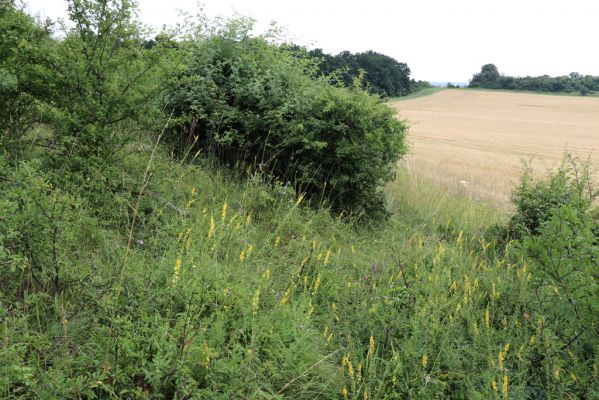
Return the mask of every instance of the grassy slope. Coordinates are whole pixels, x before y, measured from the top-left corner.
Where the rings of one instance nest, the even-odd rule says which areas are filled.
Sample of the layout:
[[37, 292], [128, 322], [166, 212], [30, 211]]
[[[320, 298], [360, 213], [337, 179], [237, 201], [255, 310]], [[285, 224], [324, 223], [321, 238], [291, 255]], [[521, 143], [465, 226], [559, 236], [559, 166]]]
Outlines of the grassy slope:
[[[393, 216], [387, 225], [354, 228], [323, 210], [309, 209], [286, 187], [268, 188], [257, 178], [241, 182], [219, 170], [176, 162], [160, 151], [151, 164], [150, 195], [140, 198], [140, 211], [150, 202], [155, 208], [147, 215], [140, 212], [130, 246], [122, 231], [104, 230], [95, 234], [94, 282], [117, 271], [122, 278], [114, 290], [96, 289], [91, 285], [76, 289], [54, 302], [58, 320], [51, 327], [25, 327], [17, 312], [5, 321], [9, 369], [14, 364], [32, 376], [24, 386], [35, 396], [74, 397], [85, 394], [157, 398], [159, 393], [180, 398], [192, 394], [198, 398], [344, 398], [360, 399], [403, 398], [451, 398], [487, 399], [504, 396], [522, 398], [533, 382], [526, 359], [537, 352], [541, 337], [536, 317], [523, 312], [528, 297], [526, 264], [511, 265], [484, 236], [485, 229], [505, 218], [481, 204], [453, 196], [402, 174], [387, 189]], [[139, 177], [145, 169], [151, 152], [145, 145], [129, 152], [128, 171]], [[37, 349], [27, 356], [22, 348]], [[31, 313], [45, 306], [32, 305]], [[82, 307], [80, 297], [90, 298]]]

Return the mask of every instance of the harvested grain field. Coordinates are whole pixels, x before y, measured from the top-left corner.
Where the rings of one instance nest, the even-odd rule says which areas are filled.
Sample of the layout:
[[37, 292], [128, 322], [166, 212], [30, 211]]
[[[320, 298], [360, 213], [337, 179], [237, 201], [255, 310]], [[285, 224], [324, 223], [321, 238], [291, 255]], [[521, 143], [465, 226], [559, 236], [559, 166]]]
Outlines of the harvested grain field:
[[510, 192], [521, 176], [524, 162], [528, 162], [536, 173], [542, 173], [558, 165], [566, 150], [584, 159], [590, 158], [594, 166], [599, 165], [599, 98], [488, 91], [460, 90], [448, 89], [428, 96], [405, 100], [394, 101], [391, 105], [400, 111], [400, 117], [409, 121], [410, 127], [409, 136], [410, 154], [406, 157], [405, 164], [411, 175], [472, 196], [502, 208], [508, 205]]

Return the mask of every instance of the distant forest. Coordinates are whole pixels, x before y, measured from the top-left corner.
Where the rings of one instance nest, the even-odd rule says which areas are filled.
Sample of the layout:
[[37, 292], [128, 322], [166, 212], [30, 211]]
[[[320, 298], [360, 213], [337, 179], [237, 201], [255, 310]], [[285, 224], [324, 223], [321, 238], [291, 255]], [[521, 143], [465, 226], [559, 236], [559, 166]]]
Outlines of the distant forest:
[[[362, 85], [372, 93], [385, 97], [393, 97], [404, 96], [414, 92], [431, 86], [429, 82], [415, 80], [410, 78], [410, 69], [406, 63], [400, 62], [389, 56], [373, 51], [368, 51], [360, 53], [352, 53], [346, 50], [336, 55], [324, 53], [322, 49], [314, 49], [309, 51], [303, 50], [309, 56], [320, 60], [319, 68], [322, 74], [330, 75], [337, 73], [341, 81], [348, 87], [353, 85], [356, 78], [362, 78]], [[295, 48], [301, 51], [300, 47]]]
[[469, 88], [480, 88], [499, 89], [565, 93], [579, 93], [582, 95], [587, 95], [595, 93], [599, 93], [599, 76], [583, 75], [577, 72], [573, 72], [566, 76], [553, 77], [546, 75], [534, 77], [529, 76], [525, 77], [515, 77], [502, 75], [494, 64], [487, 64], [482, 67], [480, 72], [474, 75], [469, 84]]

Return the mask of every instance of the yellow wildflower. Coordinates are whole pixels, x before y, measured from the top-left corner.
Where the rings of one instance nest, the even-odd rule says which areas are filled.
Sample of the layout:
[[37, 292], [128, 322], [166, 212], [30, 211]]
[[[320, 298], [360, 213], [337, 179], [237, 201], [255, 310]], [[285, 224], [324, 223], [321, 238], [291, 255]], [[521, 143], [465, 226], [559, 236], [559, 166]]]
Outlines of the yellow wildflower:
[[277, 247], [279, 246], [280, 240], [280, 236], [277, 236], [275, 242], [274, 246]]
[[172, 284], [174, 287], [177, 283], [179, 279], [181, 268], [182, 261], [181, 259], [177, 259], [175, 264], [173, 276], [172, 280]]
[[342, 392], [342, 394], [344, 399], [348, 399], [349, 397], [349, 395], [347, 387], [343, 387]]
[[262, 278], [266, 280], [268, 280], [270, 277], [270, 268], [267, 268], [262, 275]]
[[509, 389], [509, 380], [507, 375], [504, 375], [503, 377], [502, 390], [503, 399], [507, 400], [508, 399]]
[[210, 221], [210, 227], [208, 233], [208, 239], [209, 239], [214, 235], [215, 229], [215, 223], [214, 218], [211, 214]]
[[370, 354], [374, 354], [375, 348], [375, 343], [374, 338], [371, 334], [369, 341], [369, 350]]
[[313, 286], [312, 294], [315, 295], [320, 285], [321, 280], [321, 276], [320, 273], [318, 273], [314, 283]]
[[310, 318], [314, 311], [314, 306], [313, 306], [311, 301], [310, 300], [308, 307], [307, 313], [307, 317]]
[[243, 263], [245, 259], [245, 250], [242, 250], [239, 256], [240, 263]]
[[282, 305], [286, 304], [289, 300], [289, 299], [291, 292], [291, 287], [290, 287], [288, 288], [287, 288], [282, 297], [280, 301], [280, 305]]
[[423, 368], [426, 368], [428, 363], [428, 357], [425, 353], [423, 356], [422, 354], [422, 359], [421, 361]]
[[259, 307], [260, 295], [260, 289], [256, 289], [255, 293], [252, 300], [252, 311], [253, 315], [257, 315]]
[[348, 360], [347, 363], [348, 374], [353, 381], [354, 378], [354, 371], [353, 366], [351, 360]]
[[558, 380], [560, 376], [560, 369], [555, 364], [553, 367], [553, 375], [555, 380]]
[[331, 249], [327, 250], [324, 260], [323, 264], [326, 266], [329, 262], [330, 257], [331, 253]]
[[303, 200], [305, 196], [305, 193], [301, 193], [298, 197], [296, 202], [296, 206], [299, 206]]
[[497, 383], [495, 379], [494, 378], [491, 382], [491, 386], [493, 390], [493, 391], [497, 392]]
[[221, 214], [221, 220], [224, 221], [225, 221], [227, 213], [228, 205], [226, 201], [223, 204], [223, 206]]

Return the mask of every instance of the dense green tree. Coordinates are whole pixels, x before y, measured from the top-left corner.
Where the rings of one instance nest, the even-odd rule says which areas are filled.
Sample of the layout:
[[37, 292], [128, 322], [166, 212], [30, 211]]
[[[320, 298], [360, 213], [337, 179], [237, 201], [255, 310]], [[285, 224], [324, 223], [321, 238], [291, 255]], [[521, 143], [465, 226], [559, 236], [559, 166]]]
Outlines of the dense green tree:
[[352, 53], [348, 51], [344, 51], [334, 56], [323, 52], [322, 49], [309, 50], [309, 55], [320, 60], [320, 72], [327, 75], [337, 74], [341, 82], [349, 87], [353, 85], [356, 78], [362, 79], [365, 87], [373, 93], [386, 97], [403, 96], [420, 89], [423, 85], [410, 80], [410, 70], [407, 64], [398, 61], [386, 55], [372, 51], [357, 53]]
[[499, 72], [497, 68], [494, 64], [485, 64], [481, 69], [479, 73], [475, 74], [470, 82], [470, 87], [475, 87], [496, 88], [498, 85], [500, 80], [500, 76]]
[[12, 138], [17, 138], [30, 127], [33, 123], [42, 121], [41, 108], [42, 103], [48, 102], [56, 88], [55, 72], [48, 61], [52, 52], [53, 43], [50, 38], [51, 28], [50, 24], [39, 25], [28, 15], [22, 10], [16, 7], [13, 2], [0, 2], [0, 121], [1, 129], [6, 130]]

